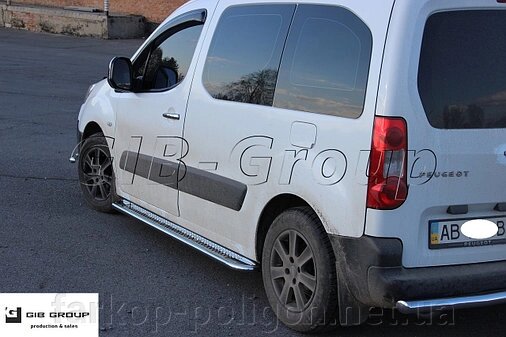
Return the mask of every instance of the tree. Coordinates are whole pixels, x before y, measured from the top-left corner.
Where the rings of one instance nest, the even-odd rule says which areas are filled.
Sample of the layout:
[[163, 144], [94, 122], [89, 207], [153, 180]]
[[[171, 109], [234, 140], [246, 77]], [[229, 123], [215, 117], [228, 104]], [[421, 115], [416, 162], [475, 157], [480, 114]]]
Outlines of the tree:
[[272, 69], [266, 69], [242, 76], [239, 80], [226, 85], [222, 91], [216, 95], [216, 98], [240, 102], [264, 105], [271, 105], [274, 98], [274, 92], [277, 76], [277, 71]]

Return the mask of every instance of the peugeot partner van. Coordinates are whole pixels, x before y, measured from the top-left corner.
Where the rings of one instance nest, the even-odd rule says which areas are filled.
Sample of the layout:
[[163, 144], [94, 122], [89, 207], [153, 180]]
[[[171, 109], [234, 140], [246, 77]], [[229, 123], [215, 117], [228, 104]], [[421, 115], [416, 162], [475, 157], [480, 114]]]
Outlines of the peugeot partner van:
[[111, 60], [108, 78], [91, 86], [78, 118], [78, 147], [72, 160], [78, 160], [79, 176], [84, 198], [96, 211], [121, 211], [185, 243], [232, 268], [249, 271], [260, 268], [268, 300], [280, 320], [293, 329], [308, 332], [326, 328], [335, 319], [343, 325], [361, 324], [372, 307], [395, 308], [404, 313], [426, 312], [433, 309], [470, 307], [506, 301], [506, 72], [506, 0], [275, 0], [197, 0], [188, 2], [168, 17], [131, 58], [119, 57]]

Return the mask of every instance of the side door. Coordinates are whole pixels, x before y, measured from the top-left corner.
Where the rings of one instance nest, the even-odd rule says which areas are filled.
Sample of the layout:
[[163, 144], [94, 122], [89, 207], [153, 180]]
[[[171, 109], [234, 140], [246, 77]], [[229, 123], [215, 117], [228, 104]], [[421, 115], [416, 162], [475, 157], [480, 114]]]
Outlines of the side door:
[[345, 1], [346, 5], [298, 4], [284, 0], [274, 3], [243, 1], [240, 6], [231, 0], [221, 0], [212, 21], [209, 29], [215, 33], [204, 42], [202, 55], [196, 68], [185, 127], [185, 139], [189, 140], [190, 150], [185, 159], [188, 173], [180, 183], [180, 210], [188, 228], [204, 233], [206, 237], [250, 258], [256, 258], [255, 240], [259, 216], [270, 200], [279, 195], [294, 195], [306, 201], [318, 211], [328, 232], [354, 236], [362, 236], [365, 207], [366, 185], [359, 182], [355, 173], [361, 150], [369, 149], [382, 49], [392, 2], [384, 1], [372, 3]]
[[180, 161], [187, 147], [183, 141], [182, 134], [194, 65], [193, 62], [205, 22], [206, 10], [200, 9], [179, 16], [167, 22], [151, 39], [137, 55], [133, 63], [134, 81], [134, 92], [116, 92], [112, 93], [116, 115], [116, 136], [114, 148], [117, 194], [155, 212], [165, 212], [175, 216], [179, 216], [178, 201], [178, 174]]

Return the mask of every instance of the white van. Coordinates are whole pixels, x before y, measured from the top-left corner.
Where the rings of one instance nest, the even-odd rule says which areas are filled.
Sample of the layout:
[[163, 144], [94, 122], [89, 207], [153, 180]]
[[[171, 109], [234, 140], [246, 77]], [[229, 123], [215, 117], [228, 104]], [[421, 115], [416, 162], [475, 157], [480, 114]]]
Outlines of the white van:
[[306, 0], [298, 2], [283, 0], [195, 0], [179, 8], [150, 36], [132, 58], [115, 58], [110, 63], [108, 79], [91, 86], [79, 115], [78, 171], [85, 200], [99, 211], [120, 210], [240, 271], [261, 268], [267, 297], [280, 320], [297, 331], [323, 330], [335, 317], [343, 325], [360, 324], [367, 318], [370, 307], [396, 308], [406, 313], [498, 303], [506, 300], [506, 88], [506, 0]]

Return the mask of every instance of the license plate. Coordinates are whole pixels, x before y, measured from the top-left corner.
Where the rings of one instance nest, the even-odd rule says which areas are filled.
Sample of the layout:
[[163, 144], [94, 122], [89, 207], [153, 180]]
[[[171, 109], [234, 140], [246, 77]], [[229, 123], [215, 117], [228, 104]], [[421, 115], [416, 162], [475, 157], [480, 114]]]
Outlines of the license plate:
[[429, 221], [429, 248], [433, 249], [467, 247], [477, 247], [500, 244], [506, 244], [506, 238], [505, 227], [506, 217], [489, 217], [480, 219], [488, 220], [496, 224], [499, 229], [497, 234], [489, 239], [481, 240], [472, 239], [465, 236], [461, 231], [461, 226], [466, 222], [473, 219], [436, 220]]

